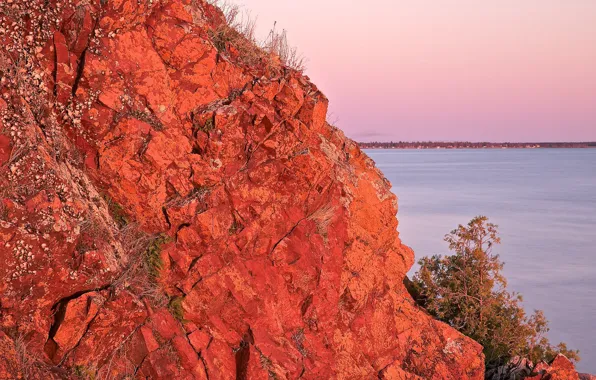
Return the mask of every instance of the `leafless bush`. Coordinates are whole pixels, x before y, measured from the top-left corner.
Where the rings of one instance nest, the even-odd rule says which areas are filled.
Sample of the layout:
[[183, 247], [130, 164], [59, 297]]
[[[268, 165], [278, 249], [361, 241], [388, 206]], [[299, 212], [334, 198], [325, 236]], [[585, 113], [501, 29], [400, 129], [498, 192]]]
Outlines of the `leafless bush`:
[[338, 125], [340, 121], [339, 116], [338, 116], [333, 112], [329, 112], [327, 116], [326, 122], [330, 125], [332, 126], [336, 126]]
[[134, 258], [138, 257], [144, 252], [151, 242], [151, 238], [146, 233], [142, 232], [136, 224], [132, 223], [127, 225], [120, 229], [119, 234], [119, 239], [124, 250], [129, 257]]
[[244, 10], [237, 4], [227, 1], [217, 0], [212, 3], [219, 7], [223, 13], [225, 17], [227, 25], [232, 28], [245, 37], [248, 41], [256, 41], [255, 37], [256, 19], [252, 17], [249, 11]]
[[287, 33], [285, 29], [280, 32], [276, 30], [276, 23], [275, 23], [263, 45], [263, 47], [267, 52], [278, 56], [283, 64], [297, 71], [303, 72], [305, 68], [305, 59], [298, 51], [296, 47], [292, 47], [288, 42]]
[[247, 38], [235, 29], [227, 25], [221, 25], [214, 30], [210, 32], [210, 36], [215, 46], [220, 53], [228, 55], [231, 54], [234, 48], [237, 52], [239, 61], [244, 64], [250, 66], [255, 66], [267, 59], [266, 53], [256, 45], [255, 41]]
[[241, 60], [247, 64], [255, 64], [261, 61], [265, 61], [269, 64], [273, 64], [272, 56], [277, 56], [282, 64], [290, 68], [301, 72], [305, 70], [306, 59], [299, 53], [297, 49], [289, 44], [286, 30], [278, 31], [275, 24], [264, 41], [258, 41], [255, 36], [256, 20], [248, 11], [243, 11], [240, 6], [227, 0], [211, 0], [210, 3], [220, 8], [224, 15], [227, 25], [220, 25], [211, 35], [213, 41], [217, 49], [221, 52], [226, 51], [228, 43], [239, 51]]
[[225, 25], [220, 25], [214, 32], [211, 38], [215, 37], [215, 43], [218, 50], [223, 51], [227, 48], [226, 43], [232, 43], [238, 49], [246, 53], [250, 49], [258, 48], [255, 36], [256, 23], [256, 19], [251, 16], [250, 12], [242, 10], [240, 6], [229, 1], [225, 0], [213, 0], [209, 3], [218, 7], [224, 15], [226, 23]]

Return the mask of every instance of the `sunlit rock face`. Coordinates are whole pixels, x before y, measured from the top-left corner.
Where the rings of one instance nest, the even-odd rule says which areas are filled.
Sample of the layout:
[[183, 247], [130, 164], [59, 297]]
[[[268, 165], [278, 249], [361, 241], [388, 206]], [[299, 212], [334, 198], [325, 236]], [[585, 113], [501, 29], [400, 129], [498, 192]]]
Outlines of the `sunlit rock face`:
[[0, 201], [0, 378], [60, 379], [65, 378], [240, 379], [332, 379], [480, 379], [484, 376], [482, 347], [419, 309], [403, 286], [403, 279], [414, 260], [413, 252], [400, 241], [397, 231], [397, 202], [386, 179], [356, 144], [326, 122], [327, 99], [308, 78], [257, 49], [250, 54], [218, 36], [224, 17], [218, 9], [199, 0], [133, 0], [41, 1], [8, 0], [0, 2]]

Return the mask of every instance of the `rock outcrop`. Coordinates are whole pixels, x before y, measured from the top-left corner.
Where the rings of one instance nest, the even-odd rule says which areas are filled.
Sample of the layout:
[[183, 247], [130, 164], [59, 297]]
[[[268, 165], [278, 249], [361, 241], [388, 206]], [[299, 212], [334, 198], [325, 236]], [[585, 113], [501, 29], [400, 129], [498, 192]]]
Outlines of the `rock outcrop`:
[[579, 376], [573, 364], [568, 358], [560, 354], [549, 364], [543, 362], [539, 363], [533, 370], [533, 374], [537, 374], [526, 379], [531, 380], [579, 380]]
[[491, 370], [487, 370], [486, 375], [486, 379], [491, 380], [518, 380], [522, 379], [529, 380], [591, 380], [594, 376], [586, 374], [579, 374], [576, 370], [574, 365], [566, 356], [559, 354], [549, 363], [541, 362], [535, 365], [527, 359], [516, 357], [510, 360], [508, 364]]
[[400, 241], [397, 231], [397, 204], [388, 182], [358, 146], [326, 122], [327, 99], [309, 79], [256, 48], [251, 53], [233, 43], [243, 36], [217, 33], [225, 26], [220, 10], [200, 0], [9, 0], [0, 2], [0, 371], [0, 378], [58, 379], [62, 378], [243, 379], [247, 378], [364, 379], [482, 379], [484, 374], [481, 346], [418, 309], [401, 282], [413, 262], [413, 252]]

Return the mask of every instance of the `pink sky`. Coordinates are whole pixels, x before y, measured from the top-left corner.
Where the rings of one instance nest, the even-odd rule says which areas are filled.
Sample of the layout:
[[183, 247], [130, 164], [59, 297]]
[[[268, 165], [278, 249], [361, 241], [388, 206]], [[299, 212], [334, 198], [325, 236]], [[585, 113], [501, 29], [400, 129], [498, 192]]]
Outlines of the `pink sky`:
[[288, 31], [289, 39], [308, 59], [307, 73], [330, 99], [332, 112], [338, 120], [337, 125], [349, 136], [359, 141], [376, 140], [569, 141], [596, 140], [596, 0], [504, 0], [498, 1], [456, 0], [379, 0], [373, 1], [329, 0], [235, 0], [258, 17], [259, 35], [264, 37], [275, 21]]

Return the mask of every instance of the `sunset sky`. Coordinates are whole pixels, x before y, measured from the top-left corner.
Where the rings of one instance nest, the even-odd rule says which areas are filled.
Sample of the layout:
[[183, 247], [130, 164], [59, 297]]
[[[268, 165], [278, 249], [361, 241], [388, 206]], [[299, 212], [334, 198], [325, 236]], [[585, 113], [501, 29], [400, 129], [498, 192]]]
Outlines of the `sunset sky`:
[[491, 2], [472, 0], [379, 0], [363, 1], [339, 0], [236, 0], [258, 18], [258, 35], [264, 37], [277, 20], [278, 26], [287, 30], [290, 40], [308, 59], [307, 74], [330, 99], [332, 116], [348, 136], [360, 141], [381, 140], [562, 141], [596, 140], [596, 0], [504, 0]]

